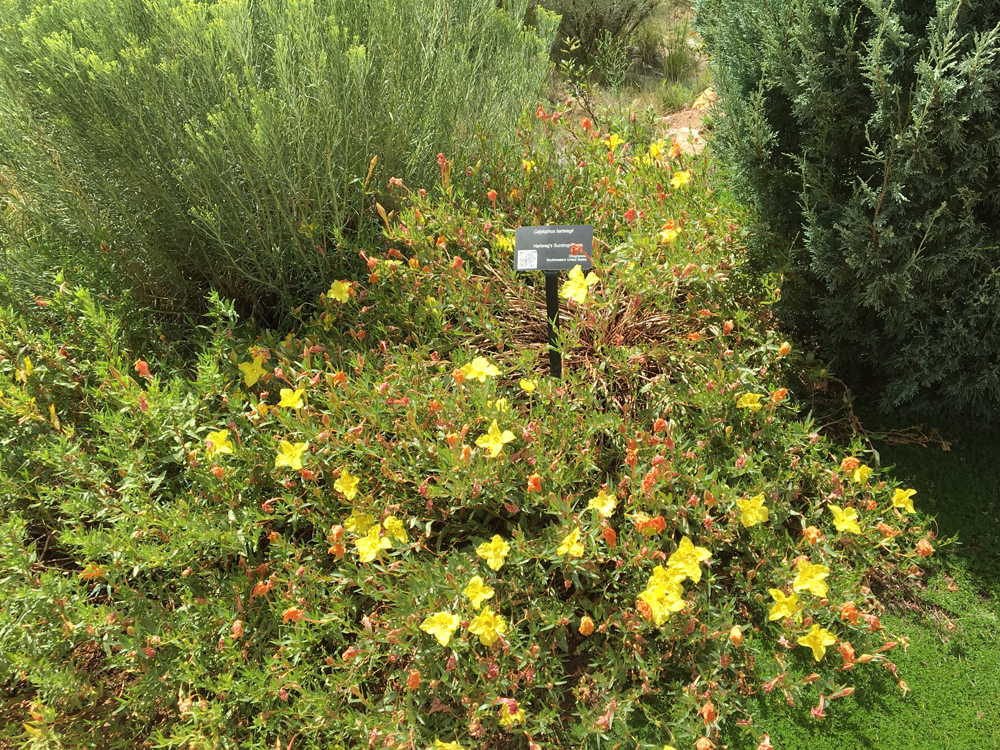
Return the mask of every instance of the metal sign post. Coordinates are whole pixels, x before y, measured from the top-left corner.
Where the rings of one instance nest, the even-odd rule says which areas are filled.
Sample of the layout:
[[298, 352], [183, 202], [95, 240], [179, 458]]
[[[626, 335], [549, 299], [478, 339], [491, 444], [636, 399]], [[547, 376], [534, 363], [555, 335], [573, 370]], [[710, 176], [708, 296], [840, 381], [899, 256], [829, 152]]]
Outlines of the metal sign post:
[[550, 377], [561, 378], [562, 372], [561, 353], [556, 345], [556, 338], [558, 330], [559, 314], [558, 281], [559, 271], [545, 271], [546, 308], [548, 328], [548, 345], [550, 369]]

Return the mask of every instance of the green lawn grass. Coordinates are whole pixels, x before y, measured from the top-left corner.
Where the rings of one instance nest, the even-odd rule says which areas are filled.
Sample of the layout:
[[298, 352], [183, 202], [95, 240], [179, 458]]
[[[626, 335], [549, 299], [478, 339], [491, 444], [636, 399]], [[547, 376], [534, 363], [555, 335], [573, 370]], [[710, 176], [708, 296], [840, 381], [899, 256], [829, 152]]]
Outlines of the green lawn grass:
[[[810, 715], [810, 705], [788, 707], [779, 693], [758, 696], [754, 718], [756, 731], [768, 733], [776, 750], [840, 750], [844, 748], [877, 748], [881, 750], [932, 750], [1000, 747], [1000, 651], [997, 647], [1000, 582], [998, 539], [1000, 532], [1000, 428], [950, 421], [933, 424], [950, 444], [950, 451], [916, 445], [891, 445], [876, 439], [874, 443], [883, 467], [895, 466], [892, 473], [917, 490], [915, 505], [938, 519], [938, 540], [954, 539], [911, 592], [882, 596], [888, 608], [881, 622], [892, 632], [909, 640], [908, 650], [892, 652], [902, 678], [912, 690], [905, 696], [889, 673], [863, 666], [856, 668], [857, 690], [854, 696], [827, 706], [827, 718], [817, 722]], [[731, 725], [724, 738], [732, 750], [754, 749], [758, 743], [745, 731]], [[862, 417], [867, 429], [886, 430], [911, 426], [905, 421], [883, 418], [870, 411]]]

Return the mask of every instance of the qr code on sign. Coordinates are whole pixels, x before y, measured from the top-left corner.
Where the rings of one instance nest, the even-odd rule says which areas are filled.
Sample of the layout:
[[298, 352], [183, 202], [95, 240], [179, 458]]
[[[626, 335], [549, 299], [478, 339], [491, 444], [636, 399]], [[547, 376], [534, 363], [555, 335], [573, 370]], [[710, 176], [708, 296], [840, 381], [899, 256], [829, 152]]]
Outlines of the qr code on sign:
[[518, 251], [517, 266], [517, 270], [528, 270], [537, 268], [537, 251], [533, 250], [523, 250]]

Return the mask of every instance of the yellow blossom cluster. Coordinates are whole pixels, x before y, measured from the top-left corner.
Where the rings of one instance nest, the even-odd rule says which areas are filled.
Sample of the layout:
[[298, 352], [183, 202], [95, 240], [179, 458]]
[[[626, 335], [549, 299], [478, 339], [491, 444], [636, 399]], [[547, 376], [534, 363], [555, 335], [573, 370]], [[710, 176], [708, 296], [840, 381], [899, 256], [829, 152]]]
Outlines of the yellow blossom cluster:
[[673, 613], [681, 611], [685, 605], [683, 598], [683, 581], [689, 578], [695, 583], [701, 582], [701, 563], [710, 558], [711, 553], [705, 548], [695, 546], [686, 535], [667, 562], [667, 567], [657, 566], [648, 580], [646, 588], [638, 597], [649, 608], [653, 622], [658, 626], [662, 626]]

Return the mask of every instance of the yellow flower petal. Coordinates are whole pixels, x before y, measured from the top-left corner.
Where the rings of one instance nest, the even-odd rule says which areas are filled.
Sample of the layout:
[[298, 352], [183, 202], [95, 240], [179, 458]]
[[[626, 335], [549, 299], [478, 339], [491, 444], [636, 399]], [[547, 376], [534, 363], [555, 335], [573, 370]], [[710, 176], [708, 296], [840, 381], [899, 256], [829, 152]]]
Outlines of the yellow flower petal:
[[243, 374], [244, 383], [246, 387], [250, 387], [256, 384], [265, 371], [262, 365], [262, 358], [259, 356], [255, 356], [252, 362], [247, 362], [238, 364], [238, 368]]
[[446, 647], [454, 633], [460, 625], [460, 618], [456, 615], [445, 612], [439, 612], [425, 619], [420, 625], [420, 629], [435, 637], [442, 647]]
[[359, 478], [352, 476], [346, 467], [341, 470], [340, 475], [334, 484], [334, 489], [344, 494], [345, 498], [349, 501], [353, 500], [356, 495], [359, 482]]
[[275, 459], [275, 467], [286, 467], [295, 470], [300, 470], [302, 467], [302, 455], [308, 446], [308, 443], [293, 443], [283, 440], [280, 443], [280, 449]]
[[580, 528], [576, 528], [563, 539], [557, 551], [559, 555], [568, 555], [571, 557], [581, 557], [584, 553], [584, 548], [582, 544], [579, 540]]
[[485, 448], [489, 450], [491, 458], [496, 458], [502, 451], [505, 444], [514, 440], [514, 434], [508, 430], [501, 432], [498, 427], [497, 421], [493, 420], [492, 424], [487, 434], [479, 437], [476, 441], [477, 446]]
[[302, 397], [304, 394], [304, 389], [295, 389], [281, 388], [280, 393], [281, 398], [278, 406], [287, 408], [298, 409], [302, 408]]
[[490, 542], [480, 544], [476, 550], [477, 555], [485, 560], [490, 568], [495, 571], [499, 570], [504, 564], [505, 560], [508, 555], [510, 550], [510, 546], [503, 538], [495, 534]]

